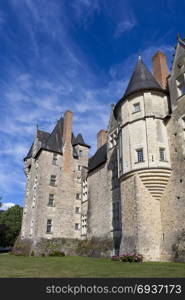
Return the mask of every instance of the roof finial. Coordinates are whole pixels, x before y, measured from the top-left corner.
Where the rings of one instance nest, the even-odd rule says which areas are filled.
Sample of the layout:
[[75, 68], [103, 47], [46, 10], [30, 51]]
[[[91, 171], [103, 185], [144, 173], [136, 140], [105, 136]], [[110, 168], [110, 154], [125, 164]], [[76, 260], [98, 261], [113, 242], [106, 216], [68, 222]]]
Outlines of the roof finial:
[[141, 56], [139, 54], [138, 59], [139, 62], [141, 60]]

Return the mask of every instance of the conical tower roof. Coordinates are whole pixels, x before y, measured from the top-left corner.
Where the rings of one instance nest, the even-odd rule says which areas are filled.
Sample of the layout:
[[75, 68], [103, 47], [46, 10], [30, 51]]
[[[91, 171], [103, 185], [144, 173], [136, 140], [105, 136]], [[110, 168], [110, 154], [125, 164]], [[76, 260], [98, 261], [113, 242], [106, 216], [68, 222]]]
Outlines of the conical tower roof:
[[116, 113], [119, 105], [128, 97], [140, 91], [152, 91], [152, 90], [156, 91], [160, 91], [164, 93], [168, 92], [167, 91], [163, 89], [151, 73], [143, 62], [141, 58], [142, 57], [139, 57], [132, 75], [126, 90], [122, 98], [119, 100], [114, 109], [114, 114], [116, 118]]
[[141, 90], [151, 90], [155, 89], [163, 91], [162, 87], [160, 85], [156, 80], [143, 62], [141, 58], [139, 57], [133, 73], [131, 77], [130, 81], [124, 95], [124, 99], [125, 98], [132, 94]]

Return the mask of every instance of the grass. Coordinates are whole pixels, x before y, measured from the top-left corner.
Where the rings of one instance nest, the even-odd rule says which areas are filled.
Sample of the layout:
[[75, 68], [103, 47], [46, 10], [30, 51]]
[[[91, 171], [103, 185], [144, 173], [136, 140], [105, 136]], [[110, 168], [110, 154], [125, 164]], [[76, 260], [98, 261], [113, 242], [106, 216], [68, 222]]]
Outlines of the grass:
[[118, 261], [112, 261], [107, 258], [98, 258], [100, 259], [85, 257], [74, 257], [70, 256], [62, 257], [29, 257], [17, 256], [6, 254], [0, 254], [0, 277], [19, 278], [39, 278], [37, 277], [64, 278], [94, 278], [123, 277], [127, 278], [131, 277], [156, 277], [160, 278], [164, 277], [168, 278], [173, 277], [185, 277], [185, 263], [163, 262], [148, 262], [140, 264], [134, 263], [122, 263]]

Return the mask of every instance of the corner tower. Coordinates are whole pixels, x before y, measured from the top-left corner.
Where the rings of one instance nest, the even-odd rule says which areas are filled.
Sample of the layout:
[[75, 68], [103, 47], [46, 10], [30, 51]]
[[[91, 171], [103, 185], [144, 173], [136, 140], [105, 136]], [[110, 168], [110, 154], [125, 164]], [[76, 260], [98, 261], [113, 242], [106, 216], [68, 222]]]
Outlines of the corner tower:
[[118, 123], [119, 128], [118, 137], [118, 169], [121, 191], [122, 223], [122, 239], [120, 253], [133, 253], [135, 252], [143, 254], [146, 260], [160, 260], [160, 252], [162, 231], [161, 230], [161, 223], [160, 200], [170, 178], [171, 170], [167, 132], [165, 122], [165, 117], [169, 114], [168, 101], [168, 93], [156, 80], [139, 57], [127, 88], [124, 95], [115, 106], [114, 113]]

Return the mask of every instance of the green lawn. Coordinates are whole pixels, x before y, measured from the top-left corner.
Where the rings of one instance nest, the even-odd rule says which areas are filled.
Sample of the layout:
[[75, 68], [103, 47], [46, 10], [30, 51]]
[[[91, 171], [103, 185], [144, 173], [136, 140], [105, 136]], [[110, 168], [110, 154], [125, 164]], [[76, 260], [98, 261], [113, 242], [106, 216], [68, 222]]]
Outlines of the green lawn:
[[185, 263], [156, 263], [152, 262], [139, 264], [135, 263], [124, 263], [111, 261], [110, 259], [105, 258], [101, 258], [73, 257], [69, 256], [63, 257], [29, 257], [15, 256], [7, 254], [0, 254], [0, 277], [32, 277], [36, 278], [41, 277], [52, 277], [50, 278], [59, 277], [65, 277], [69, 278], [74, 277], [128, 277], [177, 277], [185, 277]]

